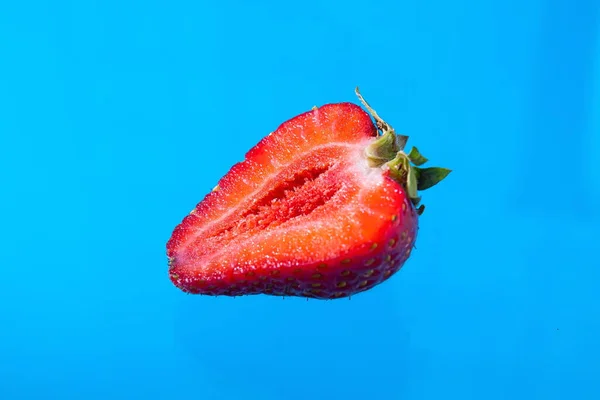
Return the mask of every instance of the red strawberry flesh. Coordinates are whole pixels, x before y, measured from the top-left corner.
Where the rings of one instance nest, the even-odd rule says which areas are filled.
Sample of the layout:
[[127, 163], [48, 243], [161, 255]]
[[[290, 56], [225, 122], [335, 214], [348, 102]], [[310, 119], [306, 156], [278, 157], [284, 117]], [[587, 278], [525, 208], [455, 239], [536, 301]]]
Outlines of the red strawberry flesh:
[[367, 113], [352, 102], [326, 105], [300, 115], [286, 122], [247, 153], [244, 161], [235, 165], [212, 192], [178, 225], [167, 245], [171, 279], [182, 291], [198, 294], [235, 296], [261, 293], [282, 296], [297, 296], [328, 299], [345, 297], [369, 289], [387, 279], [401, 267], [409, 256], [415, 240], [418, 218], [413, 202], [404, 189], [386, 168], [373, 167], [365, 155], [365, 149], [377, 139], [378, 130]]

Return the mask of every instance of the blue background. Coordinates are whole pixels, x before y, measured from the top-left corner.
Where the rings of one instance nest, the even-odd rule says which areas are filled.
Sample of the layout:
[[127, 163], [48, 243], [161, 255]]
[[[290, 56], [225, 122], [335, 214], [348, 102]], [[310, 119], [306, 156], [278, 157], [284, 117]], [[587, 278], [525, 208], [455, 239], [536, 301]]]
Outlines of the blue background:
[[[4, 1], [0, 7], [0, 399], [9, 399], [345, 399], [600, 399], [600, 264], [597, 253], [600, 222], [600, 4], [597, 0], [467, 1], [230, 1], [62, 1]], [[427, 211], [422, 219], [418, 248], [402, 272], [378, 288], [348, 300], [326, 302], [262, 297], [227, 299], [183, 295], [168, 281], [165, 245], [173, 228], [247, 150], [283, 121], [318, 104], [354, 100], [356, 84], [378, 112], [437, 163], [455, 170], [445, 183], [426, 193]]]

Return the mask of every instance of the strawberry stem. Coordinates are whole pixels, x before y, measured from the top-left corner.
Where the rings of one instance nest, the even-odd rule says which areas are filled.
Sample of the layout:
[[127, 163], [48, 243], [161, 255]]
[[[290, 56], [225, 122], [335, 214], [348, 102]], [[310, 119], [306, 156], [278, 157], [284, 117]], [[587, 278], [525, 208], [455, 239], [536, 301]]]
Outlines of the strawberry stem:
[[[388, 169], [391, 177], [402, 185], [405, 189], [407, 194], [415, 206], [419, 205], [421, 198], [418, 193], [419, 190], [425, 190], [442, 181], [452, 170], [438, 167], [419, 168], [428, 161], [415, 146], [407, 155], [404, 151], [409, 136], [396, 134], [393, 128], [379, 116], [375, 110], [369, 105], [360, 93], [358, 86], [355, 92], [360, 101], [373, 118], [379, 133], [378, 137], [364, 149], [370, 167]], [[420, 205], [417, 210], [420, 216], [424, 209], [424, 205]]]
[[408, 136], [401, 135], [397, 135], [392, 127], [381, 118], [379, 116], [375, 110], [371, 107], [361, 94], [358, 87], [356, 87], [355, 92], [360, 101], [363, 105], [376, 121], [376, 125], [382, 136], [387, 132], [391, 132], [396, 138], [396, 142], [398, 146], [398, 151], [402, 151], [404, 148], [408, 140]]

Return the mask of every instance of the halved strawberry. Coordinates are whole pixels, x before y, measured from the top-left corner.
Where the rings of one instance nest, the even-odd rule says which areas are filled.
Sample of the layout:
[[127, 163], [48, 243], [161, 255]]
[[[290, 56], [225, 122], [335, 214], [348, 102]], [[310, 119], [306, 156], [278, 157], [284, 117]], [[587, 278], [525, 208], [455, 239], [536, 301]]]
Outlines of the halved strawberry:
[[233, 296], [261, 294], [329, 299], [346, 297], [371, 288], [384, 281], [398, 271], [409, 257], [416, 239], [419, 215], [424, 211], [416, 190], [427, 189], [443, 179], [451, 171], [440, 168], [419, 168], [426, 160], [415, 147], [408, 155], [403, 150], [408, 137], [396, 134], [363, 99], [357, 88], [355, 93], [376, 122], [359, 106], [351, 103], [328, 104], [297, 116], [282, 124], [247, 153], [244, 161], [233, 166], [217, 185], [175, 229], [167, 245], [170, 280], [183, 291], [196, 294]]

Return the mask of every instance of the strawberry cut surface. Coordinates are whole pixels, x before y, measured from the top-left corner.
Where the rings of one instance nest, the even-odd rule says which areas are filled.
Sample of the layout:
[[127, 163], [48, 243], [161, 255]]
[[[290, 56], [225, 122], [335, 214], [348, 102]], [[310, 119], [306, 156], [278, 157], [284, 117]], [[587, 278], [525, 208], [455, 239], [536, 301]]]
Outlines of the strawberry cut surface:
[[415, 198], [411, 198], [403, 182], [408, 180], [408, 174], [395, 173], [395, 164], [373, 166], [373, 155], [365, 150], [375, 148], [380, 154], [388, 154], [389, 146], [380, 133], [381, 129], [360, 106], [350, 103], [327, 104], [292, 118], [262, 140], [247, 153], [244, 161], [233, 166], [217, 185], [175, 229], [167, 245], [170, 278], [175, 285], [185, 292], [195, 294], [235, 296], [261, 294], [329, 299], [347, 297], [374, 287], [396, 273], [409, 257], [415, 241], [418, 227], [418, 215]]

